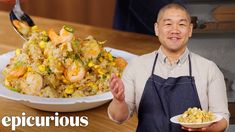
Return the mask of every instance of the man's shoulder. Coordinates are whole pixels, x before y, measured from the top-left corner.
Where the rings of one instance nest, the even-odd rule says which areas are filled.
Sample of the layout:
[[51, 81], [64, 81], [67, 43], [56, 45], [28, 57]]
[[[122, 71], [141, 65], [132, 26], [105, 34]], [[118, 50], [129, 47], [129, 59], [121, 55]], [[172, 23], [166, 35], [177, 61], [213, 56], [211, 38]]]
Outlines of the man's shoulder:
[[153, 52], [145, 54], [135, 57], [129, 61], [128, 65], [130, 66], [128, 67], [137, 68], [143, 68], [153, 63], [156, 53], [157, 52]]
[[190, 56], [191, 56], [193, 62], [198, 64], [199, 65], [203, 65], [203, 67], [209, 66], [207, 67], [216, 66], [216, 64], [211, 60], [207, 58], [193, 52], [190, 52]]
[[151, 52], [146, 54], [142, 54], [144, 55], [139, 56], [141, 60], [142, 59], [154, 59], [154, 58], [156, 55], [156, 51]]
[[221, 70], [217, 64], [211, 60], [201, 56], [197, 54], [190, 52], [192, 53], [190, 53], [193, 59], [192, 60], [192, 65], [195, 69], [196, 67], [199, 73], [200, 71], [203, 75], [207, 74], [212, 77], [213, 76], [217, 75], [215, 76], [219, 77], [218, 76], [222, 78], [223, 78], [223, 74]]
[[156, 51], [149, 53], [138, 56], [133, 59], [132, 62], [135, 63], [142, 62], [140, 63], [144, 62], [145, 62], [145, 63], [149, 61], [154, 60], [155, 54], [156, 56]]

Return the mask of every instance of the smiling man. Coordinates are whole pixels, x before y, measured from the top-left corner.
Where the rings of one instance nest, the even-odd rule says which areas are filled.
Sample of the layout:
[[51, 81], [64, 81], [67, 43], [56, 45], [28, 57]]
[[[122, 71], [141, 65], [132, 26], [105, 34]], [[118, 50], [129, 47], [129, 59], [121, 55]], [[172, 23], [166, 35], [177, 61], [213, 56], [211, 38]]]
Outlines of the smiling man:
[[[114, 98], [113, 99], [108, 108], [109, 117], [116, 122], [121, 123], [128, 119], [132, 115], [135, 110], [138, 114], [138, 123], [137, 132], [180, 132], [185, 130], [198, 131], [224, 131], [228, 125], [229, 117], [226, 89], [223, 75], [216, 65], [215, 63], [189, 51], [187, 47], [188, 40], [192, 35], [192, 31], [193, 25], [191, 24], [190, 15], [184, 7], [178, 4], [173, 3], [168, 5], [167, 5], [160, 10], [155, 27], [155, 33], [161, 44], [160, 48], [156, 51], [136, 58], [129, 63], [122, 76], [122, 80], [113, 75], [110, 80], [110, 88]], [[196, 107], [208, 111], [222, 115], [223, 119], [205, 128], [195, 129], [183, 128], [179, 125], [170, 122], [170, 118], [185, 111], [190, 107]]]

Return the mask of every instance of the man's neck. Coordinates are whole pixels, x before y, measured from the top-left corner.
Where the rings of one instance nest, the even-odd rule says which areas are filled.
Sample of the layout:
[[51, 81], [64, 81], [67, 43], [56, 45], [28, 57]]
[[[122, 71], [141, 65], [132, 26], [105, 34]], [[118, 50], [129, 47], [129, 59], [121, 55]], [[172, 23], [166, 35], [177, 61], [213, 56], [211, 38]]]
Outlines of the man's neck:
[[173, 51], [166, 49], [163, 47], [161, 47], [163, 53], [164, 53], [171, 64], [179, 60], [180, 56], [185, 52], [186, 48], [186, 47], [181, 49], [177, 51]]

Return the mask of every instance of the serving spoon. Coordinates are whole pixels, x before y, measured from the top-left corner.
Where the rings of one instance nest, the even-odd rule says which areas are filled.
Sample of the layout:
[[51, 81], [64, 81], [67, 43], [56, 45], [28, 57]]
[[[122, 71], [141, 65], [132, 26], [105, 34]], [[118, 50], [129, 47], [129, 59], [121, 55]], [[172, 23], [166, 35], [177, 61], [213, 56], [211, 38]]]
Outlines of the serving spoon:
[[26, 41], [28, 39], [27, 35], [25, 35], [23, 31], [25, 31], [25, 29], [24, 29], [21, 30], [19, 27], [20, 26], [24, 25], [23, 26], [22, 28], [24, 28], [24, 26], [29, 27], [33, 27], [35, 25], [33, 21], [27, 14], [22, 11], [20, 4], [20, 0], [16, 0], [16, 2], [13, 9], [11, 11], [9, 15], [10, 16], [10, 20], [12, 24], [15, 31]]

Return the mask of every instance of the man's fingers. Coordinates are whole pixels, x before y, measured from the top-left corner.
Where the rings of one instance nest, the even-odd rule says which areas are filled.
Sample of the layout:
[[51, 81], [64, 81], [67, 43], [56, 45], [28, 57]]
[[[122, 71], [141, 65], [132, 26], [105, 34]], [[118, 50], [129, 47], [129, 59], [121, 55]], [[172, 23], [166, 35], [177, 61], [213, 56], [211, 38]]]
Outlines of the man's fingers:
[[124, 99], [125, 98], [124, 93], [124, 87], [122, 82], [120, 78], [119, 78], [114, 74], [112, 74], [109, 81], [109, 86], [112, 93], [114, 97], [115, 98], [120, 101]]
[[124, 89], [120, 89], [119, 87], [118, 93], [116, 95], [117, 98], [121, 98], [122, 96], [123, 93], [124, 95]]
[[111, 77], [115, 77], [115, 74], [113, 73], [112, 72]]
[[110, 90], [112, 90], [114, 87], [114, 83], [116, 82], [112, 81], [110, 82], [109, 83]]
[[208, 129], [204, 127], [202, 128], [190, 128], [184, 127], [182, 126], [181, 128], [188, 131], [206, 131]]
[[110, 89], [113, 94], [115, 93], [116, 89], [115, 88], [115, 84], [117, 83], [113, 82], [114, 83], [110, 84]]
[[118, 83], [116, 83], [114, 84], [113, 93], [116, 95], [117, 94], [119, 90], [118, 85]]
[[117, 82], [121, 85], [119, 86], [124, 87], [124, 85], [121, 79], [118, 79]]
[[200, 130], [205, 131], [207, 130], [207, 128], [203, 128]]
[[117, 79], [113, 78], [114, 79], [110, 80], [109, 84], [111, 89], [113, 89], [115, 85], [116, 82], [117, 84]]
[[114, 77], [113, 74], [112, 74], [109, 80], [110, 83], [112, 81]]
[[193, 129], [189, 128], [182, 126], [181, 128], [188, 131], [193, 131], [191, 130]]
[[112, 73], [110, 78], [111, 82], [114, 78], [116, 78], [115, 74], [113, 73]]
[[119, 85], [117, 81], [114, 85], [114, 88], [117, 89], [119, 88]]
[[117, 79], [114, 78], [110, 83], [110, 89], [113, 95], [116, 96], [117, 92], [118, 94], [119, 89], [119, 85]]
[[124, 90], [123, 89], [119, 89], [118, 93], [115, 95], [115, 98], [120, 101], [123, 101], [125, 96], [124, 95]]

